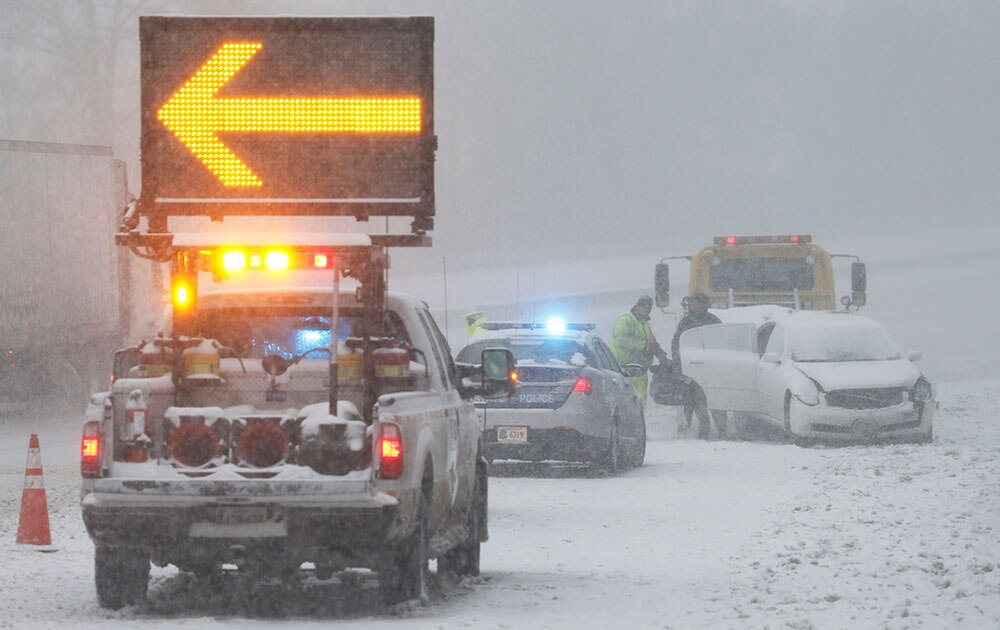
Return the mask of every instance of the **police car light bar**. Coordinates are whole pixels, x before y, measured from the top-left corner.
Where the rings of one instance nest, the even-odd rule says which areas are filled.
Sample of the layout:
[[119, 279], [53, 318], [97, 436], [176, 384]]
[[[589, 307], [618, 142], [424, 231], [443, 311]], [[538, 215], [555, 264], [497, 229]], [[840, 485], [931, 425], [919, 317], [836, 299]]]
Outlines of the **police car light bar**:
[[[517, 329], [522, 330], [547, 330], [547, 323], [487, 321], [482, 323], [481, 328], [492, 331], [499, 330]], [[590, 331], [597, 327], [592, 323], [566, 323], [566, 330]]]
[[718, 236], [713, 239], [714, 245], [719, 246], [753, 244], [780, 244], [784, 243], [801, 244], [811, 243], [812, 239], [811, 235], [805, 234], [799, 235], [781, 235], [759, 236]]

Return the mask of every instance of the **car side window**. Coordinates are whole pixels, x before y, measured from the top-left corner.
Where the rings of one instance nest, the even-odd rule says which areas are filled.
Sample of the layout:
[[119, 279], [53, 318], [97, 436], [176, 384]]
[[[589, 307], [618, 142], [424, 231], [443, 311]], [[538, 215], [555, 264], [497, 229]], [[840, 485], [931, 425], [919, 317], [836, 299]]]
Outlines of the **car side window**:
[[773, 329], [768, 340], [764, 353], [776, 353], [779, 357], [783, 356], [784, 350], [784, 332], [782, 328], [776, 326]]
[[751, 324], [723, 324], [706, 326], [701, 328], [704, 348], [708, 350], [755, 351], [755, 327]]
[[763, 356], [764, 353], [776, 324], [772, 322], [763, 325], [758, 329], [757, 336], [757, 347], [759, 355]]
[[703, 348], [703, 343], [702, 338], [703, 328], [699, 328], [686, 331], [682, 334], [679, 340], [680, 349], [687, 348]]
[[616, 372], [621, 373], [622, 371], [620, 366], [610, 350], [603, 341], [599, 339], [594, 339], [594, 346], [606, 369]]

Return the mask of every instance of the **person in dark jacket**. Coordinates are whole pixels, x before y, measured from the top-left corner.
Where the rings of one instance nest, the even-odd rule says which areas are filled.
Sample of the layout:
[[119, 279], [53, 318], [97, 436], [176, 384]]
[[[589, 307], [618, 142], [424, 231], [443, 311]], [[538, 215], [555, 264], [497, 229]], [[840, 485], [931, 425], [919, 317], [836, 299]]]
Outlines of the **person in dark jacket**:
[[[671, 350], [676, 374], [681, 375], [681, 361], [679, 343], [681, 334], [687, 330], [707, 325], [723, 323], [718, 317], [708, 312], [709, 300], [705, 294], [698, 292], [686, 297], [687, 312], [678, 325], [672, 341]], [[687, 388], [684, 409], [685, 418], [688, 429], [690, 429], [693, 416], [697, 413], [699, 438], [708, 439], [710, 430], [710, 420], [704, 393], [695, 383], [685, 376], [679, 377]], [[713, 415], [720, 439], [726, 437], [726, 412], [714, 412]]]

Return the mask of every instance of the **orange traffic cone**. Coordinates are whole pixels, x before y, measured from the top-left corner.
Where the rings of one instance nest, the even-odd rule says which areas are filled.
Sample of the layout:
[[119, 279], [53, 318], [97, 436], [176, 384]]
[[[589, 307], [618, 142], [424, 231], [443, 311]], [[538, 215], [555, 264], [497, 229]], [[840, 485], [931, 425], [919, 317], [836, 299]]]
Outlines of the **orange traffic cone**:
[[32, 434], [30, 438], [21, 506], [19, 526], [16, 542], [20, 544], [45, 545], [51, 545], [51, 540], [46, 498], [44, 486], [39, 443], [37, 434]]

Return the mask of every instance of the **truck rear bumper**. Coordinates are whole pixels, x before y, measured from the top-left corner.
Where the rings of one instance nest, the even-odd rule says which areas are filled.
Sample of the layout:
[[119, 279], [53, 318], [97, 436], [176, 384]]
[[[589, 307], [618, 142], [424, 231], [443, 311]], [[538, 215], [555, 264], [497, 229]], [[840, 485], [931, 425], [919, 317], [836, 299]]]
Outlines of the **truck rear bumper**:
[[82, 502], [83, 519], [90, 537], [99, 545], [142, 547], [173, 562], [200, 558], [217, 562], [259, 549], [303, 556], [334, 551], [350, 556], [381, 547], [392, 538], [398, 521], [399, 501], [381, 492], [350, 492], [254, 496], [250, 493], [216, 496], [190, 494], [106, 491], [123, 488], [122, 482], [110, 483], [100, 480]]

